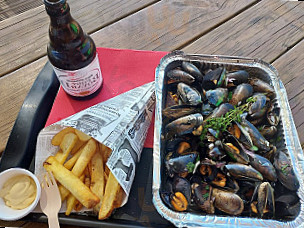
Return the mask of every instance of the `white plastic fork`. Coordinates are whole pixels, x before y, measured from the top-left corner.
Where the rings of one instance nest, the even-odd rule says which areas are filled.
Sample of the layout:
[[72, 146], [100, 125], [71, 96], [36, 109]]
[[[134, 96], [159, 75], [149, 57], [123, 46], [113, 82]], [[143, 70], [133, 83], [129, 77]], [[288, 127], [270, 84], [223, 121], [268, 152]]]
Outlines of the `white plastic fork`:
[[48, 172], [43, 176], [42, 181], [41, 196], [40, 201], [40, 205], [41, 209], [46, 216], [47, 214], [49, 228], [59, 228], [58, 213], [61, 207], [61, 199], [59, 190], [55, 179], [51, 172]]

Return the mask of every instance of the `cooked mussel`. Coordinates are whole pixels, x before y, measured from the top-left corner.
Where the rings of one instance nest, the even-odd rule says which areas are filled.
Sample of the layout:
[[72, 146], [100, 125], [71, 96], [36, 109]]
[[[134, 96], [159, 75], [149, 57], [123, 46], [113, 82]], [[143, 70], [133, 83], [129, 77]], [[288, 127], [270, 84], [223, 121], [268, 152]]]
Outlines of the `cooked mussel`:
[[242, 116], [241, 121], [241, 123], [236, 123], [248, 141], [250, 142], [251, 146], [255, 146], [259, 149], [263, 151], [269, 151], [270, 149], [270, 144], [262, 135], [257, 128], [246, 119], [245, 116]]
[[201, 125], [203, 122], [203, 117], [201, 114], [197, 113], [189, 115], [182, 117], [181, 117], [169, 123], [165, 126], [165, 130], [166, 138], [169, 138], [175, 135], [182, 135], [190, 133], [197, 127]]
[[262, 218], [267, 214], [267, 217], [273, 217], [275, 213], [275, 208], [274, 191], [269, 182], [264, 182], [259, 184], [255, 190], [251, 203], [251, 208], [254, 213], [258, 214], [258, 216]]
[[212, 197], [212, 186], [204, 182], [200, 182], [198, 183], [193, 183], [191, 187], [192, 187], [193, 196], [194, 202], [200, 209], [210, 214], [214, 214], [215, 209], [214, 206], [214, 197]]
[[203, 78], [203, 76], [199, 69], [192, 63], [187, 61], [183, 61], [182, 64], [182, 69], [187, 72], [191, 75], [192, 75], [196, 78], [199, 79]]
[[254, 91], [263, 93], [265, 94], [272, 99], [274, 98], [275, 92], [272, 86], [266, 82], [260, 79], [256, 78], [249, 78], [249, 83], [254, 89]]
[[276, 126], [272, 126], [264, 125], [260, 127], [259, 126], [259, 130], [262, 135], [267, 139], [268, 139], [268, 140], [273, 138], [276, 134], [277, 132], [277, 128]]
[[206, 93], [206, 97], [209, 103], [216, 107], [217, 107], [224, 102], [228, 101], [227, 100], [228, 94], [228, 89], [226, 88], [217, 88], [213, 90], [208, 90]]
[[182, 83], [178, 83], [177, 88], [177, 92], [183, 103], [186, 104], [197, 105], [202, 103], [202, 99], [200, 93], [194, 88], [186, 84], [181, 82]]
[[275, 208], [279, 208], [279, 210], [276, 210], [276, 217], [278, 218], [282, 218], [282, 217], [291, 219], [292, 220], [296, 217], [297, 217], [301, 209], [301, 204], [298, 196], [294, 193], [288, 193], [286, 194], [278, 196], [280, 197], [275, 198]]
[[280, 109], [278, 107], [276, 108], [275, 109], [274, 105], [271, 105], [267, 112], [267, 118], [266, 118], [269, 124], [273, 126], [277, 126], [279, 124], [280, 118]]
[[165, 165], [167, 169], [168, 173], [169, 176], [172, 177], [176, 174], [181, 175], [179, 176], [184, 176], [188, 175], [189, 172], [193, 172], [194, 164], [195, 164], [198, 157], [198, 153], [196, 152], [191, 152], [186, 154], [175, 157], [170, 158], [170, 159], [165, 161]]
[[261, 118], [264, 116], [268, 109], [269, 102], [270, 100], [264, 94], [260, 93], [257, 93], [252, 96], [255, 101], [253, 102], [249, 108], [249, 117], [252, 119], [256, 119]]
[[232, 97], [229, 103], [235, 106], [237, 106], [243, 103], [247, 98], [251, 97], [253, 93], [253, 89], [252, 86], [246, 83], [241, 83], [243, 84], [238, 85], [234, 91], [232, 95]]
[[242, 164], [236, 163], [231, 163], [224, 166], [224, 170], [227, 170], [230, 175], [237, 179], [242, 180], [263, 181], [263, 177], [262, 174], [255, 169], [250, 166]]
[[225, 84], [227, 88], [237, 86], [243, 83], [247, 83], [248, 81], [249, 75], [247, 71], [243, 70], [238, 70], [240, 71], [231, 72], [227, 73], [226, 76]]
[[276, 170], [279, 181], [281, 182], [283, 186], [292, 191], [297, 191], [297, 190], [299, 187], [299, 182], [293, 170], [290, 159], [287, 156], [284, 151], [280, 150], [278, 150], [275, 155], [274, 160], [274, 166]]
[[250, 165], [262, 174], [265, 179], [276, 182], [277, 180], [277, 175], [274, 167], [270, 161], [264, 157], [259, 155], [252, 152], [247, 151], [248, 157], [249, 155]]
[[233, 215], [237, 215], [241, 214], [244, 208], [243, 200], [236, 194], [231, 192], [226, 191], [215, 188], [213, 188], [212, 194], [214, 198], [214, 204], [216, 208], [228, 214]]
[[181, 82], [183, 82], [187, 84], [193, 84], [191, 83], [195, 82], [195, 77], [194, 77], [190, 74], [180, 69], [174, 69], [169, 71], [168, 71], [167, 75], [168, 79], [168, 83]]
[[223, 83], [224, 85], [226, 74], [226, 69], [222, 67], [220, 67], [210, 71], [203, 77], [202, 88], [206, 90], [215, 89], [215, 88], [221, 86]]
[[223, 142], [223, 146], [226, 152], [233, 161], [236, 162], [243, 164], [248, 164], [249, 160], [249, 158], [248, 156], [240, 145], [240, 143], [237, 139], [237, 138], [230, 134], [226, 135], [224, 140]]
[[220, 105], [220, 106], [213, 110], [213, 112], [206, 118], [212, 118], [224, 116], [226, 113], [235, 108], [234, 107], [234, 106], [228, 103], [224, 103]]
[[198, 106], [194, 105], [185, 104], [183, 105], [176, 105], [168, 107], [164, 109], [163, 110], [162, 114], [166, 117], [170, 119], [177, 119], [184, 116], [192, 114], [197, 113], [201, 110], [200, 109]]

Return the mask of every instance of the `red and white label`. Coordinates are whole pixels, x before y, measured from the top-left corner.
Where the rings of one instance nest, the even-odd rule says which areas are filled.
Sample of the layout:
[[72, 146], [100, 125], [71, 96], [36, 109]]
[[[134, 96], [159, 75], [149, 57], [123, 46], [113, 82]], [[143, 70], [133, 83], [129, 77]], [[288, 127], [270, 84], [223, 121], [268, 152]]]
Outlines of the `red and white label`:
[[98, 58], [97, 53], [95, 59], [87, 66], [83, 68], [74, 71], [64, 70], [54, 67], [54, 70], [59, 80], [61, 85], [66, 92], [71, 95], [77, 97], [82, 97], [87, 96], [95, 92], [99, 89], [101, 85], [103, 80], [101, 72]]

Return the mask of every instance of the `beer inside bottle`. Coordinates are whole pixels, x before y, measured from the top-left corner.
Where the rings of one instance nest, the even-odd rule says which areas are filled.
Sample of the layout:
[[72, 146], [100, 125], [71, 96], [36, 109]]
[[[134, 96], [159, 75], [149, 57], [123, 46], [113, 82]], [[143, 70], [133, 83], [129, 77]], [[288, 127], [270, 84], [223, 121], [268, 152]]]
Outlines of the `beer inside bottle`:
[[102, 77], [95, 45], [90, 36], [84, 33], [80, 25], [71, 17], [69, 5], [65, 0], [44, 0], [46, 11], [50, 17], [49, 37], [50, 41], [47, 48], [48, 57], [63, 88], [68, 94], [76, 98], [86, 98], [94, 96], [100, 91], [102, 83]]

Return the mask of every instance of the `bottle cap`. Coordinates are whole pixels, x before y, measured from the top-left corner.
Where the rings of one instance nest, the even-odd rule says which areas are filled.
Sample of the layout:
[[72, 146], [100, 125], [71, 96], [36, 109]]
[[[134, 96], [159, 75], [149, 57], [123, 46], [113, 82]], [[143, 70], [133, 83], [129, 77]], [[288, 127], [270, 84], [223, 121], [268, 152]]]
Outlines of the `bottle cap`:
[[50, 16], [59, 16], [64, 14], [69, 11], [69, 6], [66, 1], [67, 0], [44, 0], [45, 8], [47, 12]]

